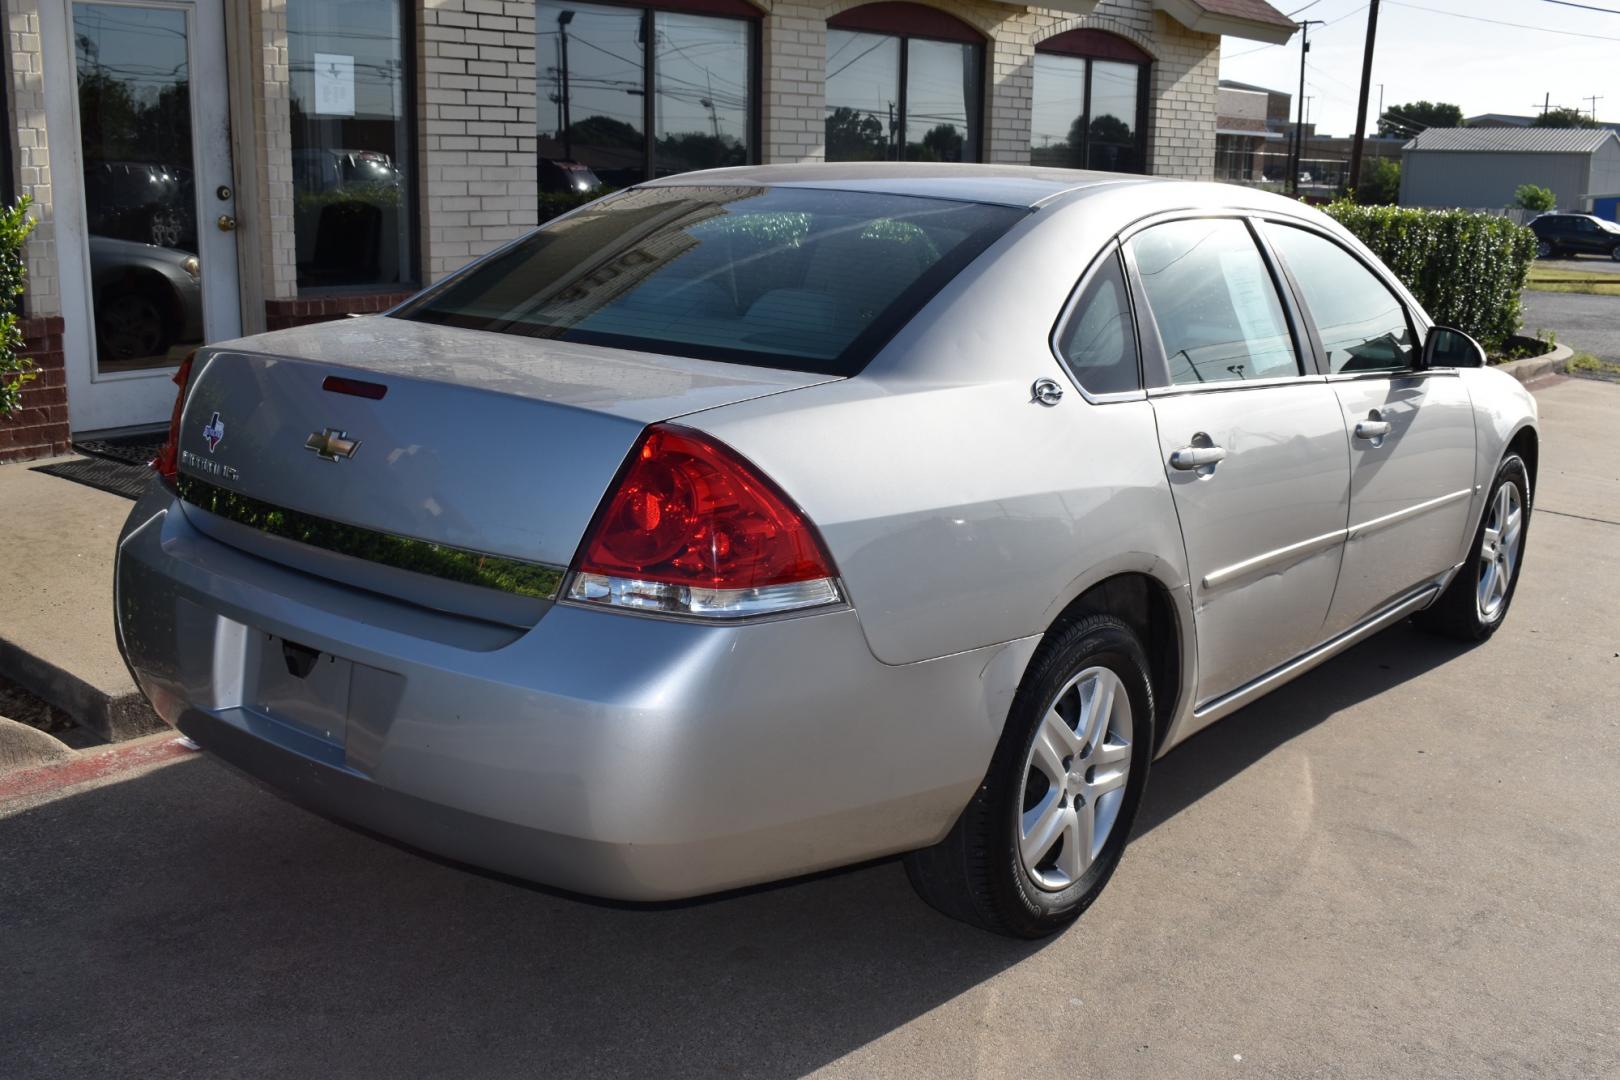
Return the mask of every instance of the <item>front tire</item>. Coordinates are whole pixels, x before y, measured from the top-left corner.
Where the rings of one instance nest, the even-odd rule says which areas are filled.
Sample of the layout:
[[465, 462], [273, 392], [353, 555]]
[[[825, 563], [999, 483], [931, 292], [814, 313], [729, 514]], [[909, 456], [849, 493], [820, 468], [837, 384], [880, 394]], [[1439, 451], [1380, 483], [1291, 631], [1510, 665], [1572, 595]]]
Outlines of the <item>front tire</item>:
[[1541, 259], [1547, 259], [1552, 258], [1555, 252], [1551, 244], [1545, 240], [1538, 240], [1537, 245], [1537, 257]]
[[925, 901], [946, 915], [993, 932], [1031, 940], [1054, 933], [1072, 923], [1099, 895], [1122, 857], [1145, 785], [1153, 749], [1154, 704], [1143, 647], [1127, 625], [1111, 615], [1085, 616], [1047, 640], [1036, 653], [1015, 698], [989, 770], [973, 798], [943, 842], [905, 857], [909, 879]]
[[1504, 621], [1516, 589], [1526, 544], [1531, 511], [1528, 471], [1522, 457], [1512, 452], [1502, 460], [1489, 494], [1468, 558], [1437, 602], [1417, 616], [1421, 627], [1465, 641], [1480, 642], [1492, 636]]

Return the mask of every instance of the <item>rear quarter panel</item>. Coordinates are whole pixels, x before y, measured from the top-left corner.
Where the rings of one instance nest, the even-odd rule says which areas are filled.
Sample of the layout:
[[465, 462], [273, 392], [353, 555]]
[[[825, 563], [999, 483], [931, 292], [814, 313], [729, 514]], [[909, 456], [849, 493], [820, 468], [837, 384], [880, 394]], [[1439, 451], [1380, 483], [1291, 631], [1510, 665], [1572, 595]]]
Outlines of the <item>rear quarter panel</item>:
[[[1073, 285], [1120, 224], [1115, 216], [1085, 214], [1083, 203], [1042, 210], [1002, 240], [929, 304], [860, 377], [699, 414], [684, 421], [708, 430], [757, 463], [805, 508], [830, 547], [875, 656], [889, 664], [909, 663], [1042, 633], [1068, 603], [1095, 582], [1125, 570], [1151, 574], [1174, 593], [1186, 587], [1184, 550], [1158, 450], [1153, 413], [1146, 399], [1092, 405], [1074, 386], [1050, 350], [1049, 333]], [[1057, 379], [1067, 392], [1055, 408], [1033, 401], [1031, 385], [1041, 377]]]

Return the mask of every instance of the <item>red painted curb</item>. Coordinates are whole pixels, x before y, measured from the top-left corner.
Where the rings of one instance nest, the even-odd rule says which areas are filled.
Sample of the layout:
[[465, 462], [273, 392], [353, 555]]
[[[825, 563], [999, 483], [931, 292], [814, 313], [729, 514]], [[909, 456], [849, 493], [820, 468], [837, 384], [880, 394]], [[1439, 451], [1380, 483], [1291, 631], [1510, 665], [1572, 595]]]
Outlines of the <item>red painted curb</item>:
[[0, 776], [0, 803], [45, 791], [66, 788], [193, 753], [173, 733], [149, 737], [106, 749], [86, 752], [69, 761], [19, 770]]

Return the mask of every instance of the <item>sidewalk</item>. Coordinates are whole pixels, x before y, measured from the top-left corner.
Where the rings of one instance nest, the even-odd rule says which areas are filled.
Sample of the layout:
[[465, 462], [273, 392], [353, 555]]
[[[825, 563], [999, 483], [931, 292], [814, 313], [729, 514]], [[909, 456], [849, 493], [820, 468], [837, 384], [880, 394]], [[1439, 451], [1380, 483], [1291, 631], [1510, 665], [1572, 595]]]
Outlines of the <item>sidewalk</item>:
[[132, 506], [130, 500], [33, 470], [49, 460], [0, 466], [0, 536], [6, 556], [0, 559], [0, 672], [72, 717], [76, 722], [108, 740], [127, 739], [162, 726], [136, 689], [115, 645], [112, 610], [113, 561], [117, 535]]

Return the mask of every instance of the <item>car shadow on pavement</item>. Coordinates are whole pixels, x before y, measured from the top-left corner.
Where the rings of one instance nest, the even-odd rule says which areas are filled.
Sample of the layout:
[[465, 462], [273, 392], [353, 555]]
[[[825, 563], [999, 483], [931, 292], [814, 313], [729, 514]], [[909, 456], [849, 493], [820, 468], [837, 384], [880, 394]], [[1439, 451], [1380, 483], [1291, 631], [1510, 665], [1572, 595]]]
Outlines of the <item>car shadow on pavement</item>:
[[[692, 1076], [797, 1077], [875, 1040], [1031, 956], [1042, 946], [999, 939], [939, 917], [914, 898], [896, 861], [698, 904], [646, 910], [593, 905], [421, 858], [300, 811], [200, 756], [0, 818], [0, 1060], [8, 1077], [57, 1076]], [[1151, 830], [1285, 742], [1339, 711], [1447, 661], [1462, 649], [1403, 628], [1390, 631], [1218, 726], [1159, 762], [1137, 831]]]

